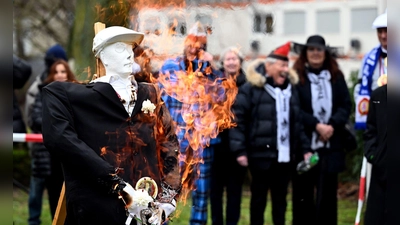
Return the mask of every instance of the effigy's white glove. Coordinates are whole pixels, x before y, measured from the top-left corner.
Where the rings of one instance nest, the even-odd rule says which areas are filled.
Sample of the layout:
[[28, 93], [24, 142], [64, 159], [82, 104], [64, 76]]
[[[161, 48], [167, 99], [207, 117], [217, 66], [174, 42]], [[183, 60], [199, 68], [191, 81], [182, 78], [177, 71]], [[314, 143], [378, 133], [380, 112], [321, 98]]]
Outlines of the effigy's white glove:
[[136, 217], [137, 219], [141, 219], [140, 213], [143, 209], [147, 209], [149, 207], [149, 203], [154, 201], [152, 197], [148, 194], [148, 192], [143, 189], [141, 189], [135, 190], [130, 184], [126, 183], [126, 185], [123, 189], [123, 190], [121, 194], [126, 196], [123, 196], [123, 200], [125, 201], [126, 207], [129, 213], [129, 215], [127, 219], [126, 224], [130, 224], [131, 220]]
[[153, 207], [156, 209], [152, 212], [154, 212], [150, 218], [148, 220], [149, 223], [157, 225], [162, 225], [166, 220], [171, 213], [173, 213], [176, 209], [176, 202], [174, 198], [171, 203], [166, 203], [154, 202]]

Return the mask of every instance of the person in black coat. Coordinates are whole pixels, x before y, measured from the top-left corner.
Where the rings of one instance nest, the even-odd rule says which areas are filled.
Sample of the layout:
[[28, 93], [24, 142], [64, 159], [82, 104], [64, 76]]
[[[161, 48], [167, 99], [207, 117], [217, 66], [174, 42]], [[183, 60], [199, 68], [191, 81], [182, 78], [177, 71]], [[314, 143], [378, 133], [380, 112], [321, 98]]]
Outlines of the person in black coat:
[[387, 84], [378, 88], [372, 92], [367, 120], [367, 128], [364, 134], [364, 154], [368, 162], [372, 164], [372, 168], [370, 188], [368, 193], [367, 204], [365, 215], [365, 225], [371, 225], [380, 224], [384, 225], [389, 223], [386, 219], [387, 215], [387, 211], [386, 202], [388, 197], [386, 192], [387, 188], [387, 162], [386, 158], [387, 144]]
[[[317, 165], [310, 170], [300, 175], [294, 169], [293, 182], [293, 225], [314, 224], [337, 224], [337, 197], [338, 173], [344, 170], [345, 162], [345, 157], [343, 137], [345, 126], [348, 121], [351, 109], [351, 102], [349, 93], [344, 76], [340, 70], [336, 61], [330, 53], [329, 49], [325, 44], [325, 40], [320, 35], [315, 35], [308, 38], [307, 43], [302, 50], [299, 57], [292, 68], [299, 74], [300, 81], [297, 86], [303, 118], [303, 122], [306, 135], [311, 142], [311, 147], [313, 151], [318, 152], [320, 159]], [[316, 186], [316, 197], [314, 192]]]
[[93, 39], [93, 51], [105, 67], [106, 74], [86, 85], [64, 82], [54, 82], [43, 88], [43, 126], [43, 136], [45, 145], [52, 155], [61, 161], [65, 180], [67, 210], [66, 223], [71, 224], [100, 225], [119, 224], [143, 224], [135, 219], [158, 225], [162, 224], [175, 209], [177, 196], [180, 192], [181, 182], [179, 171], [179, 147], [173, 122], [165, 106], [159, 97], [155, 84], [136, 82], [131, 74], [133, 62], [133, 47], [139, 45], [145, 35], [120, 26], [113, 26], [100, 31]]
[[13, 95], [13, 133], [26, 133], [26, 126], [22, 116], [21, 110], [18, 103], [15, 92], [16, 89], [21, 89], [25, 84], [28, 80], [31, 75], [32, 70], [30, 65], [25, 61], [21, 59], [14, 55], [13, 56], [13, 90], [14, 88]]
[[[242, 187], [247, 168], [238, 164], [235, 157], [230, 150], [229, 143], [229, 130], [224, 130], [217, 136], [221, 139], [221, 143], [217, 144], [214, 149], [214, 156], [211, 168], [211, 181], [210, 194], [211, 212], [212, 224], [217, 225], [235, 225], [238, 223], [240, 216], [240, 212], [242, 192]], [[219, 70], [224, 74], [224, 77], [230, 77], [236, 80], [236, 87], [242, 86], [246, 81], [245, 75], [241, 67], [243, 60], [242, 53], [235, 47], [229, 47], [222, 52], [220, 59], [223, 67]], [[224, 190], [226, 187], [226, 219], [224, 224], [223, 211], [223, 202]]]
[[293, 86], [298, 80], [296, 74], [288, 72], [288, 54], [291, 42], [277, 49], [269, 55], [266, 61], [257, 60], [249, 65], [246, 74], [248, 82], [240, 87], [236, 101], [233, 106], [233, 110], [236, 120], [237, 126], [229, 130], [230, 147], [239, 164], [243, 166], [248, 166], [251, 176], [250, 225], [264, 225], [264, 212], [266, 207], [268, 190], [271, 189], [272, 209], [272, 214], [274, 225], [285, 225], [286, 199], [287, 191], [291, 170], [291, 163], [297, 151], [302, 159], [311, 152], [309, 139], [305, 136], [301, 119], [300, 104], [297, 92]]

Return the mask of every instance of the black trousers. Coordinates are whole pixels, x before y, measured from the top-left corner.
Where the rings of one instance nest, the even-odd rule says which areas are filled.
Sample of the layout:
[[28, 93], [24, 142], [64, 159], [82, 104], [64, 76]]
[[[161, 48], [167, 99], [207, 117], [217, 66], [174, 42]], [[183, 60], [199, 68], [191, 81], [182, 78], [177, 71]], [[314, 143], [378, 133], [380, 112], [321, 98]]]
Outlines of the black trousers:
[[271, 193], [272, 207], [272, 217], [274, 225], [285, 225], [285, 215], [287, 203], [286, 198], [288, 185], [290, 178], [291, 168], [291, 164], [287, 163], [279, 163], [275, 161], [270, 163], [270, 166], [259, 168], [261, 167], [254, 167], [249, 163], [249, 168], [252, 176], [251, 183], [250, 217], [251, 225], [264, 225], [264, 213], [266, 208], [268, 189]]
[[371, 178], [370, 186], [367, 199], [367, 203], [364, 221], [364, 225], [385, 225], [390, 223], [386, 220], [387, 216], [387, 212], [386, 201], [387, 196], [386, 192], [387, 188], [387, 182], [386, 178], [385, 173], [381, 168], [374, 168], [374, 164], [372, 167]]
[[[69, 201], [67, 194], [67, 214], [66, 219], [64, 225], [124, 225], [126, 220], [128, 216], [125, 210], [124, 205], [120, 199], [121, 202], [114, 202], [106, 201], [102, 203], [99, 201], [92, 203], [99, 206], [101, 211], [96, 211], [90, 208], [85, 208], [79, 201], [75, 202]], [[135, 219], [132, 219], [130, 225], [135, 225], [137, 224]], [[114, 198], [118, 198], [115, 195]]]
[[57, 208], [63, 183], [64, 181], [64, 177], [61, 164], [58, 160], [52, 158], [51, 161], [51, 172], [50, 176], [46, 178], [46, 187], [48, 192], [49, 202], [51, 213], [53, 219]]
[[318, 164], [309, 171], [299, 175], [295, 169], [293, 169], [293, 177], [292, 181], [293, 195], [293, 225], [322, 225], [320, 224], [329, 225], [337, 225], [337, 197], [338, 177], [338, 173], [328, 172], [327, 167], [328, 163], [326, 158], [320, 155], [320, 160]]
[[[234, 157], [225, 155], [221, 156], [215, 150], [211, 173], [211, 185], [210, 195], [211, 211], [212, 225], [237, 225], [240, 215], [242, 192], [242, 187], [247, 170], [247, 168], [239, 165]], [[223, 203], [224, 189], [226, 189], [226, 223], [224, 223], [223, 212]]]

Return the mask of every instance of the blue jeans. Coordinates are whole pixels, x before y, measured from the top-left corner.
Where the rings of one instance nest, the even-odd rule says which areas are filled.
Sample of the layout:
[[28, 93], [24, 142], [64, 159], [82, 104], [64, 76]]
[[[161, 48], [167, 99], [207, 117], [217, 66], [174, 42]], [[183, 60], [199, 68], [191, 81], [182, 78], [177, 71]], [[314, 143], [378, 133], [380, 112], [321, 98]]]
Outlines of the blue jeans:
[[213, 156], [214, 150], [213, 146], [211, 146], [203, 149], [202, 156], [204, 163], [199, 163], [200, 176], [196, 179], [195, 183], [196, 189], [192, 191], [192, 203], [193, 205], [191, 211], [190, 221], [190, 225], [203, 225], [207, 224], [207, 215], [208, 199], [210, 192], [211, 169], [211, 165], [213, 160]]
[[29, 215], [28, 224], [31, 225], [37, 225], [41, 224], [40, 218], [42, 209], [43, 192], [44, 192], [46, 184], [46, 179], [44, 178], [40, 178], [31, 176], [30, 182], [29, 203]]
[[[211, 172], [211, 166], [213, 159], [214, 150], [213, 145], [204, 149], [202, 153], [202, 158], [204, 161], [204, 163], [200, 163], [198, 168], [200, 171], [200, 175], [195, 181], [195, 190], [192, 190], [192, 205], [190, 219], [189, 225], [203, 225], [207, 224], [207, 214], [208, 200], [210, 188]], [[164, 223], [163, 225], [168, 225], [168, 223]]]

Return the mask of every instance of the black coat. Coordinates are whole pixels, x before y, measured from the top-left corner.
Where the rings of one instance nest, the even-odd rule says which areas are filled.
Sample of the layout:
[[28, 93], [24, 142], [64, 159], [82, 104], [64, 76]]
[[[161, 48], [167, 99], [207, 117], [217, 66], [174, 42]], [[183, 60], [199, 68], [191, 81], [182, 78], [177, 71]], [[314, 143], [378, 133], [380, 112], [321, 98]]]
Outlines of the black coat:
[[[215, 154], [226, 155], [231, 153], [229, 150], [230, 146], [229, 132], [229, 130], [223, 130], [218, 136], [221, 140], [220, 144], [218, 144], [218, 152], [213, 153]], [[239, 88], [244, 84], [246, 83], [246, 76], [243, 70], [241, 69], [240, 68], [239, 74], [236, 79], [236, 86]], [[219, 70], [224, 74], [224, 70], [223, 68]]]
[[372, 169], [370, 185], [365, 216], [365, 225], [382, 224], [393, 224], [389, 222], [387, 213], [390, 208], [387, 203], [388, 199], [387, 187], [388, 187], [387, 171], [388, 167], [386, 154], [387, 150], [387, 85], [378, 88], [373, 91], [370, 98], [370, 105], [367, 120], [367, 128], [364, 134], [364, 153], [367, 159], [372, 165]]
[[[348, 121], [350, 114], [352, 105], [347, 85], [342, 73], [340, 72], [337, 76], [336, 80], [331, 82], [332, 88], [332, 112], [328, 124], [332, 125], [334, 129], [334, 133], [330, 139], [330, 148], [319, 154], [327, 154], [328, 160], [329, 162], [328, 171], [333, 172], [339, 172], [343, 170], [345, 165], [345, 158], [344, 145], [343, 141], [345, 137], [343, 137], [345, 126]], [[311, 90], [310, 81], [305, 74], [304, 84], [300, 82], [297, 86], [303, 118], [304, 129], [307, 136], [311, 140], [313, 131], [315, 131], [316, 126], [319, 121], [313, 114]]]
[[[21, 89], [25, 84], [28, 80], [31, 75], [32, 70], [30, 65], [25, 61], [21, 59], [14, 55], [13, 56], [13, 89]], [[14, 91], [13, 94], [13, 132], [16, 133], [26, 133], [26, 126], [23, 120], [22, 114]]]
[[[43, 143], [32, 143], [32, 147], [30, 148], [31, 164], [32, 176], [37, 177], [45, 177], [51, 175], [51, 157], [49, 152], [46, 148]], [[43, 120], [42, 114], [43, 110], [42, 103], [42, 88], [46, 85], [39, 85], [39, 92], [35, 97], [35, 101], [30, 112], [30, 115], [28, 115], [28, 124], [31, 129], [33, 133], [42, 133], [42, 118]]]
[[[275, 100], [263, 87], [266, 81], [264, 74], [265, 74], [264, 63], [260, 61], [256, 61], [250, 65], [246, 74], [248, 82], [239, 88], [239, 92], [233, 107], [233, 111], [235, 115], [237, 126], [231, 129], [229, 134], [231, 151], [237, 156], [247, 155], [250, 164], [252, 160], [259, 159], [273, 160], [278, 158], [277, 141], [277, 118], [275, 104]], [[305, 153], [310, 151], [310, 142], [304, 134], [301, 119], [300, 107], [296, 89], [292, 87], [292, 95], [290, 101], [290, 142], [291, 156], [293, 157], [295, 151], [299, 151]], [[295, 83], [296, 78], [292, 76], [290, 82]]]
[[387, 85], [380, 87], [373, 91], [370, 98], [370, 105], [367, 120], [367, 128], [364, 134], [364, 153], [366, 158], [368, 162], [372, 164], [374, 169], [381, 170], [381, 179], [386, 179], [386, 160], [387, 138]]
[[[134, 187], [139, 178], [146, 176], [152, 177], [157, 183], [161, 191], [161, 180], [163, 180], [174, 188], [178, 188], [180, 184], [180, 177], [178, 167], [179, 148], [172, 121], [164, 105], [158, 101], [156, 90], [153, 85], [145, 83], [139, 83], [138, 92], [138, 98], [131, 117], [129, 116], [113, 88], [110, 84], [100, 82], [84, 85], [66, 82], [54, 82], [43, 88], [43, 130], [44, 144], [49, 150], [51, 154], [59, 158], [63, 166], [66, 186], [67, 208], [67, 220], [73, 223], [78, 219], [82, 220], [89, 219], [94, 224], [124, 224], [127, 217], [122, 201], [116, 196], [109, 193], [110, 187], [108, 186], [111, 176], [117, 166], [123, 170], [118, 175]], [[155, 118], [141, 111], [142, 104], [147, 98], [157, 106]], [[155, 131], [162, 131], [158, 129], [154, 129], [156, 124], [162, 124], [164, 135]]]

